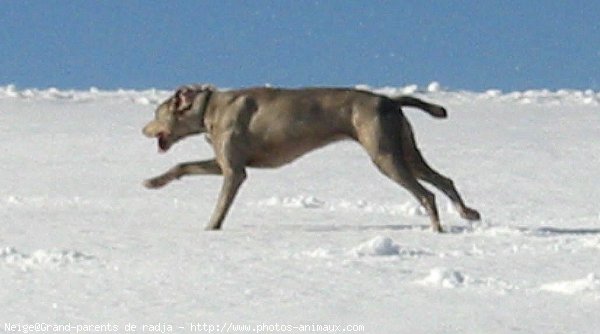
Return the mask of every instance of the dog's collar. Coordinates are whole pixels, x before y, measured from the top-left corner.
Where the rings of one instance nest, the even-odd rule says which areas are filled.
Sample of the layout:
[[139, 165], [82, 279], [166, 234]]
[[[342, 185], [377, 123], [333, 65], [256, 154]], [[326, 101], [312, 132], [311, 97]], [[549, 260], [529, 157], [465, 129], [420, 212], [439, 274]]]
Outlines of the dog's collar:
[[202, 129], [206, 129], [205, 118], [206, 113], [208, 106], [209, 103], [213, 93], [213, 89], [209, 88], [208, 87], [205, 91], [206, 96], [203, 108], [200, 112], [199, 119], [200, 117], [200, 124], [199, 124]]

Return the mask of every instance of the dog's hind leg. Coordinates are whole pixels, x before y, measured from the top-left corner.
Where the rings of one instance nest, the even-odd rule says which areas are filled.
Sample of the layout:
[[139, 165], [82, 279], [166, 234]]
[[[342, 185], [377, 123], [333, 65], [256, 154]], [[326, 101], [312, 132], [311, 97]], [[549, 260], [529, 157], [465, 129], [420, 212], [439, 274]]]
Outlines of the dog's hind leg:
[[[409, 191], [426, 210], [430, 218], [432, 229], [437, 232], [444, 232], [440, 224], [438, 212], [436, 207], [434, 194], [421, 185], [407, 167], [402, 155], [402, 148], [397, 131], [397, 127], [392, 126], [388, 127], [378, 121], [371, 121], [361, 126], [358, 135], [358, 139], [380, 171], [389, 178]], [[397, 123], [399, 119], [393, 119], [391, 123]]]
[[399, 160], [397, 156], [383, 153], [381, 153], [372, 159], [382, 173], [409, 191], [427, 211], [431, 221], [432, 229], [437, 232], [444, 232], [440, 224], [438, 212], [436, 207], [434, 194], [421, 185], [408, 169], [405, 168]]
[[457, 190], [452, 180], [436, 171], [431, 167], [427, 163], [419, 150], [416, 146], [413, 133], [410, 125], [405, 119], [403, 126], [403, 137], [402, 141], [404, 157], [413, 173], [417, 178], [433, 185], [449, 197], [461, 217], [468, 220], [480, 220], [480, 214], [474, 209], [467, 207]]
[[222, 173], [221, 168], [215, 159], [182, 163], [181, 163], [170, 169], [166, 172], [153, 178], [144, 181], [144, 186], [150, 189], [154, 189], [162, 187], [166, 185], [172, 181], [188, 175], [221, 175]]
[[461, 217], [468, 220], [480, 220], [480, 216], [479, 212], [465, 205], [465, 204], [460, 195], [456, 189], [452, 180], [442, 175], [433, 169], [426, 163], [422, 157], [410, 162], [413, 164], [413, 171], [417, 178], [431, 184], [440, 190], [449, 197]]

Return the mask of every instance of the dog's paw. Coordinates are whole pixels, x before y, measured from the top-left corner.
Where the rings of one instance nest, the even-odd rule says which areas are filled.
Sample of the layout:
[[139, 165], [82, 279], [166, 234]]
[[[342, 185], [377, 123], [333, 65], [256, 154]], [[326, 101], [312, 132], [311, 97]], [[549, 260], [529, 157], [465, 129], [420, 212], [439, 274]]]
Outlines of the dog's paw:
[[440, 106], [436, 106], [436, 107], [432, 109], [432, 114], [434, 117], [441, 118], [447, 118], [448, 114], [446, 109], [445, 108]]
[[442, 234], [446, 232], [445, 231], [441, 226], [442, 225], [436, 225], [438, 226], [433, 225], [432, 227], [431, 225], [431, 229], [434, 233], [438, 233]]
[[481, 216], [479, 212], [477, 210], [469, 208], [465, 208], [460, 214], [462, 218], [472, 221], [477, 221], [481, 220]]
[[204, 229], [204, 231], [219, 231], [221, 230], [221, 226], [219, 225], [212, 225], [211, 224], [207, 225]]
[[146, 180], [143, 182], [143, 186], [147, 188], [148, 189], [157, 189], [162, 187], [166, 185], [169, 181], [164, 178], [157, 177], [159, 178], [154, 178]]

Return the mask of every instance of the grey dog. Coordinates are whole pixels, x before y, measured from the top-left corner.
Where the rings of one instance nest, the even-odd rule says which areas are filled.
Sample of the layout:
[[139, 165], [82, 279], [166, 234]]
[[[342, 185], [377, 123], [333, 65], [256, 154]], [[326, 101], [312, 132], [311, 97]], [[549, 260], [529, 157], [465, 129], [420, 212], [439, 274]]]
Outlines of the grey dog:
[[144, 181], [146, 188], [159, 188], [182, 176], [206, 174], [223, 175], [224, 179], [216, 206], [206, 230], [219, 230], [239, 188], [246, 178], [246, 167], [270, 168], [282, 166], [310, 151], [339, 140], [350, 139], [360, 143], [381, 172], [395, 182], [408, 190], [427, 211], [434, 231], [442, 232], [434, 195], [419, 183], [418, 179], [434, 185], [449, 197], [462, 217], [469, 220], [480, 220], [480, 214], [475, 210], [466, 206], [451, 180], [435, 171], [427, 164], [416, 146], [412, 128], [401, 110], [403, 106], [416, 107], [438, 118], [445, 118], [448, 114], [443, 107], [408, 96], [392, 98], [357, 89], [335, 88], [319, 88], [285, 89], [261, 87], [226, 91], [221, 91], [210, 85], [192, 85], [182, 87], [156, 109], [155, 118], [142, 129], [146, 137], [157, 138], [159, 151], [166, 152], [174, 143], [190, 135], [205, 133], [215, 152], [215, 159], [182, 163], [175, 166], [163, 174]]

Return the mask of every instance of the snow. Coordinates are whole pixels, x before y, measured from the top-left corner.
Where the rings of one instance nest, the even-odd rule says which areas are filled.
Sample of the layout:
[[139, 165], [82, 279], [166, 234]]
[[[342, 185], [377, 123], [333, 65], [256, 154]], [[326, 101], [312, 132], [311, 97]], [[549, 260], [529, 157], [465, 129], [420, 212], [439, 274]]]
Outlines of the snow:
[[600, 280], [594, 273], [590, 273], [584, 279], [580, 279], [565, 281], [543, 284], [539, 289], [563, 294], [570, 295], [587, 292], [597, 292], [596, 299], [600, 299]]
[[376, 236], [376, 237], [366, 242], [359, 245], [353, 249], [354, 254], [358, 256], [383, 256], [400, 255], [400, 246], [394, 242], [391, 238], [382, 236]]
[[474, 223], [463, 222], [443, 195], [435, 192], [446, 234], [433, 234], [421, 207], [406, 192], [379, 174], [360, 147], [350, 142], [336, 143], [277, 170], [251, 170], [221, 232], [203, 232], [220, 188], [220, 178], [209, 176], [183, 179], [157, 191], [146, 190], [140, 183], [179, 162], [212, 157], [211, 149], [200, 136], [177, 144], [168, 155], [156, 155], [154, 142], [143, 137], [140, 128], [153, 117], [153, 108], [171, 93], [163, 90], [100, 90], [20, 89], [12, 85], [0, 87], [1, 174], [0, 181], [0, 325], [37, 323], [90, 325], [110, 322], [123, 330], [126, 323], [171, 326], [178, 332], [189, 332], [190, 324], [363, 324], [366, 333], [595, 333], [600, 325], [600, 282], [600, 187], [600, 92], [575, 90], [506, 92], [492, 89], [484, 92], [448, 91], [437, 82], [424, 87], [358, 87], [390, 95], [409, 93], [443, 105], [450, 111], [448, 120], [438, 120], [408, 108], [404, 112], [413, 125], [421, 151], [432, 166], [453, 179], [467, 203], [481, 211], [484, 220]]
[[454, 288], [462, 286], [465, 282], [466, 278], [461, 272], [445, 268], [440, 267], [431, 269], [429, 274], [423, 279], [416, 282], [418, 283], [427, 286], [447, 288]]
[[70, 250], [37, 250], [30, 254], [24, 254], [11, 247], [7, 247], [7, 248], [0, 250], [0, 259], [6, 266], [13, 266], [25, 271], [36, 269], [43, 269], [54, 268], [73, 264], [77, 264], [93, 260], [94, 258], [76, 251]]
[[431, 82], [427, 87], [427, 92], [431, 92], [429, 93], [435, 92], [439, 92], [441, 90], [441, 86], [440, 86], [439, 82]]

